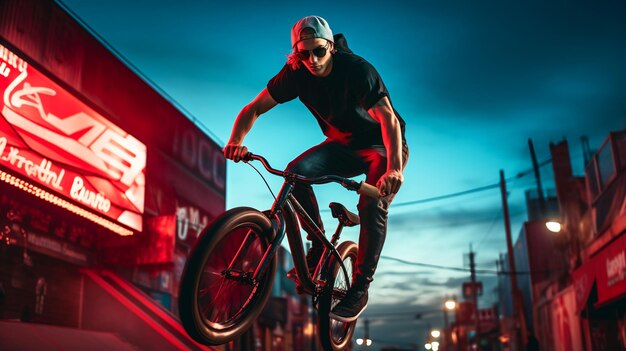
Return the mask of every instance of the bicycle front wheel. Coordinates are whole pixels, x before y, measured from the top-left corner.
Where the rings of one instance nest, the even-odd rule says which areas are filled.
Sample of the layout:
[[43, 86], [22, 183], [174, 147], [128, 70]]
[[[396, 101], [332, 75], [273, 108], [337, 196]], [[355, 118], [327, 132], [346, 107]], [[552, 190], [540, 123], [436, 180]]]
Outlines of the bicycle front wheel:
[[332, 256], [331, 257], [325, 271], [327, 288], [319, 297], [318, 318], [318, 329], [320, 340], [324, 350], [335, 351], [345, 350], [350, 346], [350, 342], [356, 326], [356, 320], [352, 322], [348, 323], [337, 321], [329, 317], [330, 311], [337, 305], [348, 289], [352, 282], [353, 275], [356, 269], [356, 262], [358, 249], [358, 245], [351, 241], [347, 241], [340, 244], [337, 249], [340, 256], [346, 269], [345, 273], [336, 257]]
[[248, 329], [262, 310], [270, 295], [276, 267], [276, 256], [272, 259], [264, 273], [255, 282], [251, 279], [269, 245], [272, 238], [271, 222], [264, 214], [254, 209], [242, 207], [227, 211], [204, 230], [186, 263], [180, 286], [179, 297], [179, 312], [182, 324], [190, 336], [198, 342], [209, 345], [217, 345], [224, 344], [238, 337]]

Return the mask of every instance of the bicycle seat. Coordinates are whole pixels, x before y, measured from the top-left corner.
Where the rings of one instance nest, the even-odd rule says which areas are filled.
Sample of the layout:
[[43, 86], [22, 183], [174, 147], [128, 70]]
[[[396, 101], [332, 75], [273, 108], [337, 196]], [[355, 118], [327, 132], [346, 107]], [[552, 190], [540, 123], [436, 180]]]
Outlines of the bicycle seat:
[[350, 227], [358, 225], [360, 222], [359, 216], [351, 212], [342, 205], [332, 201], [329, 205], [330, 209], [331, 209], [332, 217], [336, 218], [345, 226]]

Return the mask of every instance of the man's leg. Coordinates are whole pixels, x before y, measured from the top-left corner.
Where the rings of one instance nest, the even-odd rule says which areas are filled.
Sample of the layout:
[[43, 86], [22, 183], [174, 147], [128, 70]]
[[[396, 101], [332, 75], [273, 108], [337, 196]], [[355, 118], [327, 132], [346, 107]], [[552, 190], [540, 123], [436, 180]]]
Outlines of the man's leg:
[[[317, 177], [327, 175], [338, 175], [346, 177], [351, 177], [363, 173], [365, 165], [361, 162], [358, 154], [342, 145], [335, 142], [326, 141], [308, 150], [294, 160], [288, 165], [286, 170], [298, 174], [308, 177]], [[294, 188], [293, 195], [319, 227], [323, 230], [323, 226], [316, 197], [311, 186], [306, 184], [298, 183]], [[305, 228], [307, 232], [307, 239], [312, 242], [311, 250], [307, 255], [307, 262], [316, 261], [319, 257], [323, 249], [323, 245]]]
[[[359, 241], [359, 247], [356, 265], [356, 270], [353, 285], [344, 298], [331, 312], [331, 317], [339, 321], [350, 322], [356, 319], [363, 312], [367, 305], [369, 285], [372, 281], [382, 250], [386, 237], [388, 208], [394, 196], [393, 194], [375, 200], [362, 194], [359, 201], [358, 208], [361, 221]], [[385, 149], [373, 149], [361, 150], [361, 155], [369, 166], [366, 178], [367, 183], [375, 185], [379, 178], [386, 172], [387, 164]], [[403, 165], [406, 165], [408, 158], [408, 149], [404, 143], [403, 148]]]

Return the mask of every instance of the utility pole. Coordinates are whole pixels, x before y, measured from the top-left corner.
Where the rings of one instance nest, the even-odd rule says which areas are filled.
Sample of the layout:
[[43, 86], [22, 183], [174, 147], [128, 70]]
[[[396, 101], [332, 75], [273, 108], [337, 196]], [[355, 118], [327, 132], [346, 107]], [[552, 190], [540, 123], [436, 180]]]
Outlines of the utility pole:
[[479, 331], [478, 308], [478, 292], [476, 278], [475, 254], [472, 249], [471, 242], [470, 245], [469, 259], [470, 271], [470, 280], [472, 288], [472, 302], [474, 307], [472, 315], [472, 321], [475, 327], [476, 340], [478, 340]]
[[521, 297], [518, 288], [514, 252], [512, 240], [510, 218], [508, 206], [506, 183], [503, 170], [500, 170], [500, 183], [506, 236], [508, 260], [509, 266], [509, 273], [511, 281], [512, 300], [514, 328], [514, 334], [512, 338], [515, 348], [512, 350], [522, 350], [525, 326], [521, 321], [524, 321], [523, 316], [519, 313], [523, 314]]
[[363, 349], [364, 349], [369, 346], [368, 341], [370, 340], [369, 335], [369, 324], [370, 322], [368, 318], [366, 316], [366, 319], [364, 321], [364, 332]]
[[546, 203], [542, 188], [540, 173], [535, 151], [532, 139], [528, 138], [528, 143], [532, 161], [534, 173], [537, 185], [537, 190], [540, 207], [540, 213], [542, 220], [547, 215]]
[[369, 324], [370, 322], [368, 318], [366, 318], [364, 322], [365, 323], [364, 328], [365, 339], [366, 341], [369, 340]]
[[[451, 334], [453, 328], [449, 325], [448, 310], [449, 309], [448, 302], [450, 299], [447, 295], [444, 300], [443, 311], [444, 322], [443, 335], [443, 350], [447, 350], [449, 351], [453, 350], [453, 346], [451, 342], [452, 341]], [[453, 307], [456, 308], [456, 305]]]
[[472, 317], [473, 322], [477, 327], [478, 323], [477, 312], [478, 308], [477, 303], [477, 292], [476, 285], [475, 262], [475, 254], [472, 250], [471, 243], [470, 245], [469, 259], [470, 271], [470, 279], [472, 287], [472, 302], [474, 306]]

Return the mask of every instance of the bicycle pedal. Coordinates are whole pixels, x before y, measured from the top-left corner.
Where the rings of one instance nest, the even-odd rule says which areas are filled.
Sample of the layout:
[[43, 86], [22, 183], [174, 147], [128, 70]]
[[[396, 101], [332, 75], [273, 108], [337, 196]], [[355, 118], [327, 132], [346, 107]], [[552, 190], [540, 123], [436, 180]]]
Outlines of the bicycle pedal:
[[300, 284], [299, 278], [295, 269], [292, 269], [286, 273], [287, 278], [291, 280], [298, 285]]
[[318, 281], [317, 280], [316, 285], [315, 294], [319, 296], [320, 295], [324, 293], [326, 288], [326, 281], [322, 280]]
[[299, 295], [304, 295], [305, 293], [304, 289], [301, 284], [296, 284], [296, 293]]
[[313, 298], [312, 301], [312, 307], [316, 310], [320, 309], [319, 308], [319, 299], [315, 298]]
[[295, 270], [292, 270], [286, 273], [287, 278], [294, 282], [296, 285], [296, 291], [298, 295], [304, 294], [304, 290], [302, 286]]

